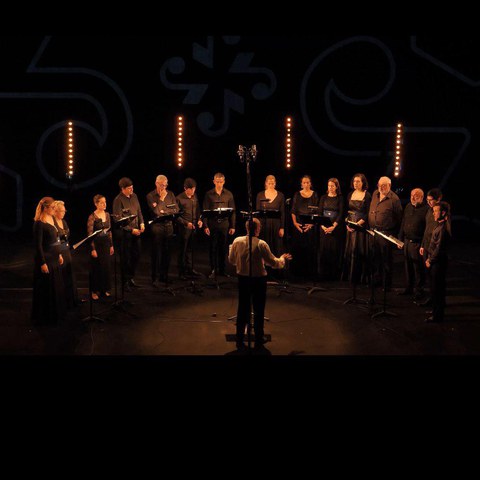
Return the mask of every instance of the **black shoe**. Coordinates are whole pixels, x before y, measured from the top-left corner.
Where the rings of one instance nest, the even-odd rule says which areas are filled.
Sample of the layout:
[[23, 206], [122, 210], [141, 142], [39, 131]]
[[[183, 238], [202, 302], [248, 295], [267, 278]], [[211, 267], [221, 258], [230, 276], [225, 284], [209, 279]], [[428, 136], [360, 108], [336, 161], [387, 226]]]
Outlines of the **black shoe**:
[[427, 310], [425, 313], [426, 315], [431, 316], [433, 314], [433, 310]]
[[416, 293], [415, 295], [414, 293], [413, 300], [417, 302], [421, 300], [423, 298], [424, 294], [425, 293]]
[[436, 318], [433, 315], [426, 318], [424, 319], [425, 323], [440, 323], [441, 321], [440, 319]]
[[129, 282], [130, 286], [137, 288], [141, 288], [142, 287], [138, 284], [132, 279], [130, 279]]
[[212, 270], [210, 274], [208, 276], [209, 279], [215, 279], [216, 275], [215, 274], [215, 270]]
[[263, 335], [262, 337], [255, 337], [255, 346], [260, 346], [268, 342], [268, 341], [267, 337]]
[[232, 276], [224, 272], [219, 272], [219, 274], [217, 275], [224, 277], [229, 278]]
[[133, 289], [130, 284], [131, 283], [127, 282], [124, 285], [124, 291], [130, 292], [134, 290]]
[[156, 280], [152, 281], [152, 286], [155, 288], [159, 288], [160, 286], [160, 281]]
[[413, 294], [413, 290], [409, 288], [406, 288], [402, 290], [398, 292], [397, 291], [397, 295], [411, 295]]
[[185, 281], [189, 279], [186, 275], [179, 275], [179, 279], [183, 281]]
[[198, 277], [202, 277], [204, 275], [200, 273], [199, 272], [193, 269], [190, 273], [192, 276]]

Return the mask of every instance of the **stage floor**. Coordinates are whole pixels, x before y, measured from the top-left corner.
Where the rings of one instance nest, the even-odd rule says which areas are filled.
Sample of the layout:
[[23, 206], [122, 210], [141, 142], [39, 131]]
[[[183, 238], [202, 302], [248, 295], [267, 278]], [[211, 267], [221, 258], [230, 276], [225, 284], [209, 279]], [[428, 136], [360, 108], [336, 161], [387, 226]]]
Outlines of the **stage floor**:
[[[189, 291], [190, 282], [178, 280], [175, 260], [172, 264], [170, 286], [175, 294], [151, 287], [149, 247], [145, 242], [136, 279], [143, 287], [124, 294], [125, 304], [115, 306], [114, 297], [93, 303], [93, 314], [105, 321], [91, 321], [88, 301], [69, 314], [66, 322], [56, 327], [33, 327], [30, 322], [32, 269], [31, 246], [20, 246], [9, 255], [0, 278], [0, 354], [22, 356], [38, 355], [99, 356], [215, 356], [238, 355], [311, 356], [392, 356], [480, 355], [480, 256], [478, 245], [464, 241], [453, 245], [447, 279], [448, 294], [445, 322], [440, 324], [424, 324], [425, 310], [414, 305], [411, 297], [399, 296], [395, 292], [403, 287], [403, 258], [400, 250], [394, 254], [394, 282], [392, 291], [387, 293], [386, 309], [396, 316], [380, 315], [372, 318], [372, 314], [383, 310], [383, 292], [376, 288], [374, 305], [344, 304], [352, 295], [352, 289], [348, 282], [325, 282], [317, 284], [325, 290], [308, 293], [313, 284], [294, 278], [288, 279], [288, 293], [273, 285], [268, 287], [265, 330], [270, 339], [261, 350], [246, 349], [243, 353], [236, 350], [234, 338], [237, 297], [235, 275], [230, 278], [218, 277], [220, 286], [204, 277], [195, 282], [203, 290], [200, 295]], [[88, 257], [79, 254], [75, 259], [75, 270], [80, 296], [87, 299]], [[206, 244], [200, 244], [196, 256], [195, 269], [208, 274]], [[372, 291], [365, 286], [356, 288], [357, 299], [369, 299]]]

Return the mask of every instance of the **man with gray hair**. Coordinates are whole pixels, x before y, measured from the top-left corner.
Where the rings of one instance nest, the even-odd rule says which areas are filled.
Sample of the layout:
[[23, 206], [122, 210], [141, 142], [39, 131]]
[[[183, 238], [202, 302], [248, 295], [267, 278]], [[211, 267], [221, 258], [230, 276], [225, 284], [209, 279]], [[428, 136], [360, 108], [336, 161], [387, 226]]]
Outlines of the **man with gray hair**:
[[411, 190], [410, 201], [404, 209], [403, 216], [398, 238], [404, 242], [404, 259], [406, 279], [406, 287], [397, 294], [402, 295], [414, 295], [414, 300], [418, 300], [424, 295], [425, 279], [425, 269], [423, 259], [420, 253], [421, 244], [426, 224], [425, 218], [429, 206], [424, 202], [424, 191], [418, 187]]
[[175, 195], [170, 191], [167, 190], [168, 180], [165, 175], [158, 175], [155, 182], [156, 188], [145, 196], [151, 214], [152, 220], [156, 220], [151, 225], [152, 238], [151, 253], [151, 272], [152, 284], [155, 288], [159, 288], [159, 282], [168, 282], [168, 272], [170, 261], [170, 254], [174, 232], [172, 219], [168, 217], [163, 220], [161, 218], [178, 212], [179, 210]]
[[[385, 176], [381, 176], [378, 182], [378, 188], [372, 195], [372, 199], [369, 210], [368, 220], [370, 229], [375, 229], [387, 235], [397, 235], [402, 219], [402, 208], [400, 200], [396, 193], [391, 190], [391, 179]], [[392, 248], [393, 244], [379, 235], [376, 235], [372, 238], [374, 253], [373, 277], [373, 281], [379, 285], [383, 278], [384, 285], [387, 290], [391, 287], [392, 281], [392, 275], [393, 257]]]

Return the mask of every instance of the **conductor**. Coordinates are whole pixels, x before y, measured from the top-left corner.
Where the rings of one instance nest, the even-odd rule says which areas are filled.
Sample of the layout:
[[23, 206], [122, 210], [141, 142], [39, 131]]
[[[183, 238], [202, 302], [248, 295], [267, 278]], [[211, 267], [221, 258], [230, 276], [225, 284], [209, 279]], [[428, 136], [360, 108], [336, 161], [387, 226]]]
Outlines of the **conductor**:
[[[250, 221], [246, 222], [247, 235], [236, 238], [230, 247], [228, 259], [231, 264], [235, 265], [238, 278], [238, 300], [236, 334], [236, 343], [237, 349], [244, 349], [244, 340], [245, 328], [249, 320], [251, 307], [253, 303], [255, 339], [255, 349], [259, 348], [265, 343], [264, 332], [264, 313], [266, 301], [267, 281], [267, 273], [265, 269], [265, 264], [277, 269], [284, 268], [286, 259], [291, 260], [292, 256], [288, 253], [284, 253], [278, 258], [273, 255], [268, 245], [265, 241], [258, 238], [261, 230], [261, 222], [254, 217], [254, 236], [249, 237]], [[251, 248], [252, 256], [250, 273], [250, 250], [249, 241], [250, 237], [252, 242]]]

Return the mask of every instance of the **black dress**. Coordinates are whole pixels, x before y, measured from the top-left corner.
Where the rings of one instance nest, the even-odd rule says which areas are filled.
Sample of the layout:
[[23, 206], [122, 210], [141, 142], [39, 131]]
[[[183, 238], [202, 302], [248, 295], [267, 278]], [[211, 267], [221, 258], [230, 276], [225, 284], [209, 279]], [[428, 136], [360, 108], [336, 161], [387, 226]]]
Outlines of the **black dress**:
[[[31, 317], [32, 321], [35, 325], [55, 325], [62, 321], [66, 315], [66, 307], [63, 277], [59, 261], [60, 245], [57, 229], [53, 226], [47, 223], [40, 221], [35, 221], [33, 228], [35, 252], [34, 260], [33, 289], [33, 297]], [[46, 263], [49, 270], [48, 275], [42, 272], [40, 266]]]
[[[292, 253], [293, 259], [291, 263], [291, 269], [293, 274], [301, 277], [313, 279], [316, 274], [315, 261], [315, 242], [314, 227], [306, 232], [300, 233], [293, 224], [292, 229]], [[303, 197], [300, 192], [296, 192], [293, 197], [291, 213], [296, 215], [298, 224], [303, 222], [298, 215], [307, 215], [317, 212], [308, 207], [318, 207], [318, 194], [315, 192], [308, 198]]]
[[277, 257], [284, 253], [283, 238], [279, 237], [279, 229], [284, 228], [285, 222], [285, 201], [283, 193], [278, 191], [276, 196], [272, 201], [262, 202], [261, 200], [266, 198], [264, 191], [257, 193], [256, 202], [256, 210], [260, 212], [265, 211], [278, 211], [279, 215], [278, 218], [259, 217], [262, 227], [260, 234], [260, 238], [267, 242], [272, 253]]
[[318, 227], [319, 233], [318, 270], [319, 276], [322, 280], [338, 280], [340, 276], [345, 233], [344, 230], [344, 205], [343, 196], [339, 195], [332, 197], [325, 194], [320, 198], [319, 207], [319, 214], [330, 218], [332, 223], [338, 223], [331, 234], [326, 234], [320, 226]]
[[63, 219], [63, 228], [60, 227], [55, 217], [54, 218], [54, 223], [56, 228], [57, 228], [60, 241], [60, 252], [62, 255], [64, 261], [61, 270], [63, 275], [64, 281], [65, 296], [67, 308], [71, 308], [75, 306], [79, 305], [78, 293], [72, 265], [72, 259], [69, 242], [70, 232], [67, 222]]
[[[368, 233], [360, 231], [346, 232], [346, 240], [343, 271], [342, 278], [347, 279], [353, 283], [357, 283], [367, 284], [370, 273], [369, 262]], [[348, 208], [347, 219], [356, 222], [362, 219], [366, 222], [362, 225], [368, 229], [368, 216], [371, 200], [371, 195], [367, 190], [363, 200], [351, 200], [353, 191], [347, 196]]]
[[91, 251], [96, 250], [97, 254], [97, 258], [91, 256], [91, 288], [92, 292], [98, 292], [105, 293], [111, 289], [111, 261], [110, 248], [113, 246], [111, 230], [104, 232], [111, 227], [111, 222], [109, 213], [105, 212], [106, 217], [104, 223], [94, 212], [89, 216], [87, 224], [87, 234], [90, 235], [95, 231], [102, 229], [103, 231], [95, 236], [91, 243]]

